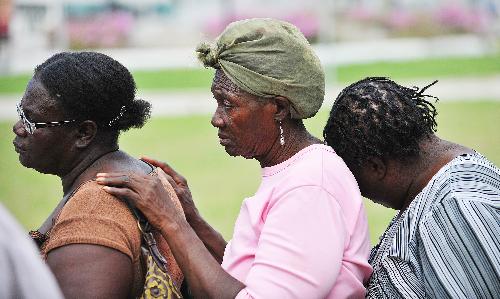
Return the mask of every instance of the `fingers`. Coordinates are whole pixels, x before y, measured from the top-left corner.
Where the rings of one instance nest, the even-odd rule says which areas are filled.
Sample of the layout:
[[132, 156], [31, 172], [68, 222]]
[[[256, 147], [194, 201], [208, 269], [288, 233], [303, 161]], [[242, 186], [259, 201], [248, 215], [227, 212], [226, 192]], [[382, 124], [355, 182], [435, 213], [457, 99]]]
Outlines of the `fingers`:
[[113, 172], [111, 173], [97, 173], [96, 177], [115, 177], [128, 175], [130, 173], [120, 172]]
[[98, 173], [97, 176], [96, 181], [98, 184], [110, 186], [114, 186], [119, 187], [126, 186], [130, 183], [132, 179], [130, 174], [122, 173]]
[[[167, 163], [151, 158], [143, 156], [140, 158], [143, 162], [144, 161], [153, 165], [153, 166], [163, 168], [161, 169], [166, 168], [173, 171], [173, 170]], [[166, 170], [163, 171], [167, 172]]]
[[97, 184], [106, 185], [102, 187], [104, 191], [121, 199], [128, 202], [134, 206], [141, 208], [145, 204], [141, 197], [141, 188], [146, 188], [148, 181], [142, 177], [137, 175], [126, 173], [98, 173], [96, 180]]
[[176, 183], [171, 176], [167, 175], [165, 177], [170, 184], [174, 189], [177, 189], [177, 185]]
[[129, 202], [130, 203], [135, 207], [138, 202], [138, 194], [127, 188], [120, 188], [108, 186], [104, 186], [103, 189], [106, 192], [116, 197]]
[[175, 188], [177, 184], [176, 183], [171, 176], [167, 174], [163, 171], [158, 171], [158, 177], [163, 183], [168, 182], [171, 186]]
[[108, 186], [104, 186], [102, 189], [108, 193], [117, 197], [128, 200], [133, 200], [133, 198], [135, 194], [133, 191], [127, 188], [121, 188]]
[[153, 166], [161, 168], [164, 172], [172, 177], [176, 183], [179, 183], [186, 184], [186, 182], [185, 178], [176, 171], [165, 162], [163, 162], [147, 157], [142, 156], [141, 159], [142, 160], [153, 165]]
[[122, 173], [118, 172], [116, 173], [98, 173], [96, 176], [96, 182], [101, 185], [106, 185], [111, 187], [115, 187], [128, 188], [136, 192], [142, 188], [146, 183], [152, 179], [149, 175], [140, 175], [132, 173]]

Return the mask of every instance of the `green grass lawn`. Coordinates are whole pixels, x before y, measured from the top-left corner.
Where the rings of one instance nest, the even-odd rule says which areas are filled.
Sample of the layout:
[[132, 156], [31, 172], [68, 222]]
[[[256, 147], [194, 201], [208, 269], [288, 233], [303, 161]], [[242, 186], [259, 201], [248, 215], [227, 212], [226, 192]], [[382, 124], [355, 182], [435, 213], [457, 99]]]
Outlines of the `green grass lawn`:
[[350, 83], [359, 80], [368, 76], [383, 76], [390, 77], [395, 80], [422, 78], [436, 79], [448, 77], [471, 76], [480, 76], [496, 74], [500, 74], [500, 55], [491, 56], [468, 58], [464, 57], [448, 58], [444, 59], [440, 58], [406, 61], [396, 62], [379, 62], [367, 64], [358, 64], [339, 67], [335, 74], [335, 69], [327, 69], [327, 77], [337, 77], [338, 81], [344, 83]]
[[[146, 155], [167, 161], [188, 178], [196, 202], [203, 215], [228, 239], [232, 233], [232, 228], [242, 200], [254, 193], [259, 183], [259, 167], [257, 161], [228, 157], [218, 142], [216, 130], [209, 125], [210, 116], [198, 116], [152, 119], [142, 130], [133, 130], [124, 134], [120, 140], [121, 148], [135, 156]], [[0, 123], [0, 200], [19, 220], [27, 229], [36, 228], [47, 216], [62, 196], [60, 182], [57, 177], [40, 174], [32, 170], [24, 168], [19, 164], [11, 142], [13, 138], [11, 123]], [[485, 155], [496, 165], [500, 165], [500, 134], [498, 130], [498, 121], [500, 113], [500, 102], [450, 102], [438, 104], [439, 113], [438, 122], [438, 135], [474, 148]], [[393, 211], [366, 201], [372, 242], [376, 241], [393, 215]], [[327, 117], [326, 111], [322, 111], [316, 118], [307, 121], [307, 126], [315, 135], [320, 136]]]
[[[482, 57], [462, 57], [416, 60], [397, 62], [382, 62], [341, 66], [337, 68], [326, 68], [326, 76], [329, 83], [336, 81], [343, 83], [349, 83], [368, 76], [389, 76], [395, 80], [419, 78], [439, 78], [463, 76], [484, 76], [494, 74], [500, 74], [500, 54]], [[205, 88], [210, 85], [214, 71], [210, 69], [199, 68], [194, 69], [175, 69], [152, 71], [138, 71], [132, 72], [140, 90], [180, 90]], [[0, 93], [22, 93], [31, 75], [26, 74], [13, 76], [0, 77]]]

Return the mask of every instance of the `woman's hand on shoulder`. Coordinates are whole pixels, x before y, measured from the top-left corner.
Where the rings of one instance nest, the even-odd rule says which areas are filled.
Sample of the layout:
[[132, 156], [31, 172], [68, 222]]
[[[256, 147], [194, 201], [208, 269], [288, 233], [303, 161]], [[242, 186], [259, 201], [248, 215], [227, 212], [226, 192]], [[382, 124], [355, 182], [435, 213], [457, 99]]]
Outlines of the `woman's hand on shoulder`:
[[147, 157], [141, 157], [141, 161], [142, 160], [150, 164], [163, 170], [167, 175], [167, 179], [174, 189], [181, 204], [185, 215], [188, 222], [197, 217], [199, 217], [198, 211], [195, 205], [186, 179], [166, 163]]
[[184, 219], [181, 213], [175, 205], [159, 177], [155, 176], [130, 173], [118, 173], [98, 173], [96, 181], [99, 184], [104, 185], [103, 190], [123, 200], [126, 200], [141, 211], [148, 220], [151, 225], [161, 230], [166, 230], [175, 229]]
[[191, 192], [188, 186], [186, 179], [166, 163], [145, 157], [140, 159], [160, 169], [165, 173], [159, 172], [158, 174], [160, 178], [165, 177], [173, 188], [181, 204], [187, 221], [191, 227], [202, 241], [206, 247], [219, 264], [222, 262], [225, 248], [227, 244], [221, 234], [211, 227], [202, 217], [196, 207], [192, 198]]

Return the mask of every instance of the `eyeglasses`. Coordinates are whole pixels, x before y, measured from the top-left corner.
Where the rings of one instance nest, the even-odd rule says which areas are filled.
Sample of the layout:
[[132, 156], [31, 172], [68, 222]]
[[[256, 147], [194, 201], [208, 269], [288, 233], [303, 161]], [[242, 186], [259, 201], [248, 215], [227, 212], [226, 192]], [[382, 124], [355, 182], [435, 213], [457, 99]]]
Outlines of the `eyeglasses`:
[[27, 119], [21, 107], [20, 103], [19, 102], [17, 105], [16, 103], [17, 112], [20, 119], [23, 123], [25, 129], [28, 133], [33, 134], [34, 131], [39, 128], [50, 127], [55, 127], [60, 126], [77, 121], [75, 119], [71, 120], [67, 120], [54, 122], [32, 122]]

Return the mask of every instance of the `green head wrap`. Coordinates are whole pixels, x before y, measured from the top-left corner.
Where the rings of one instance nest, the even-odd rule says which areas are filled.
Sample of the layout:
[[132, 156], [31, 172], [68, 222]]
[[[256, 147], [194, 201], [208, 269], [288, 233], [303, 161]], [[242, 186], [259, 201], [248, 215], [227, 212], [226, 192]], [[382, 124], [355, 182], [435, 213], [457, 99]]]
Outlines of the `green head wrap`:
[[257, 18], [239, 21], [231, 23], [217, 39], [214, 47], [204, 43], [198, 46], [197, 50], [200, 61], [207, 67], [211, 67], [222, 70], [229, 79], [246, 92], [262, 97], [279, 96], [285, 97], [292, 103], [291, 118], [302, 119], [314, 116], [321, 106], [324, 99], [325, 85], [324, 72], [318, 58], [308, 42], [300, 31], [294, 26], [286, 22], [272, 19]]

